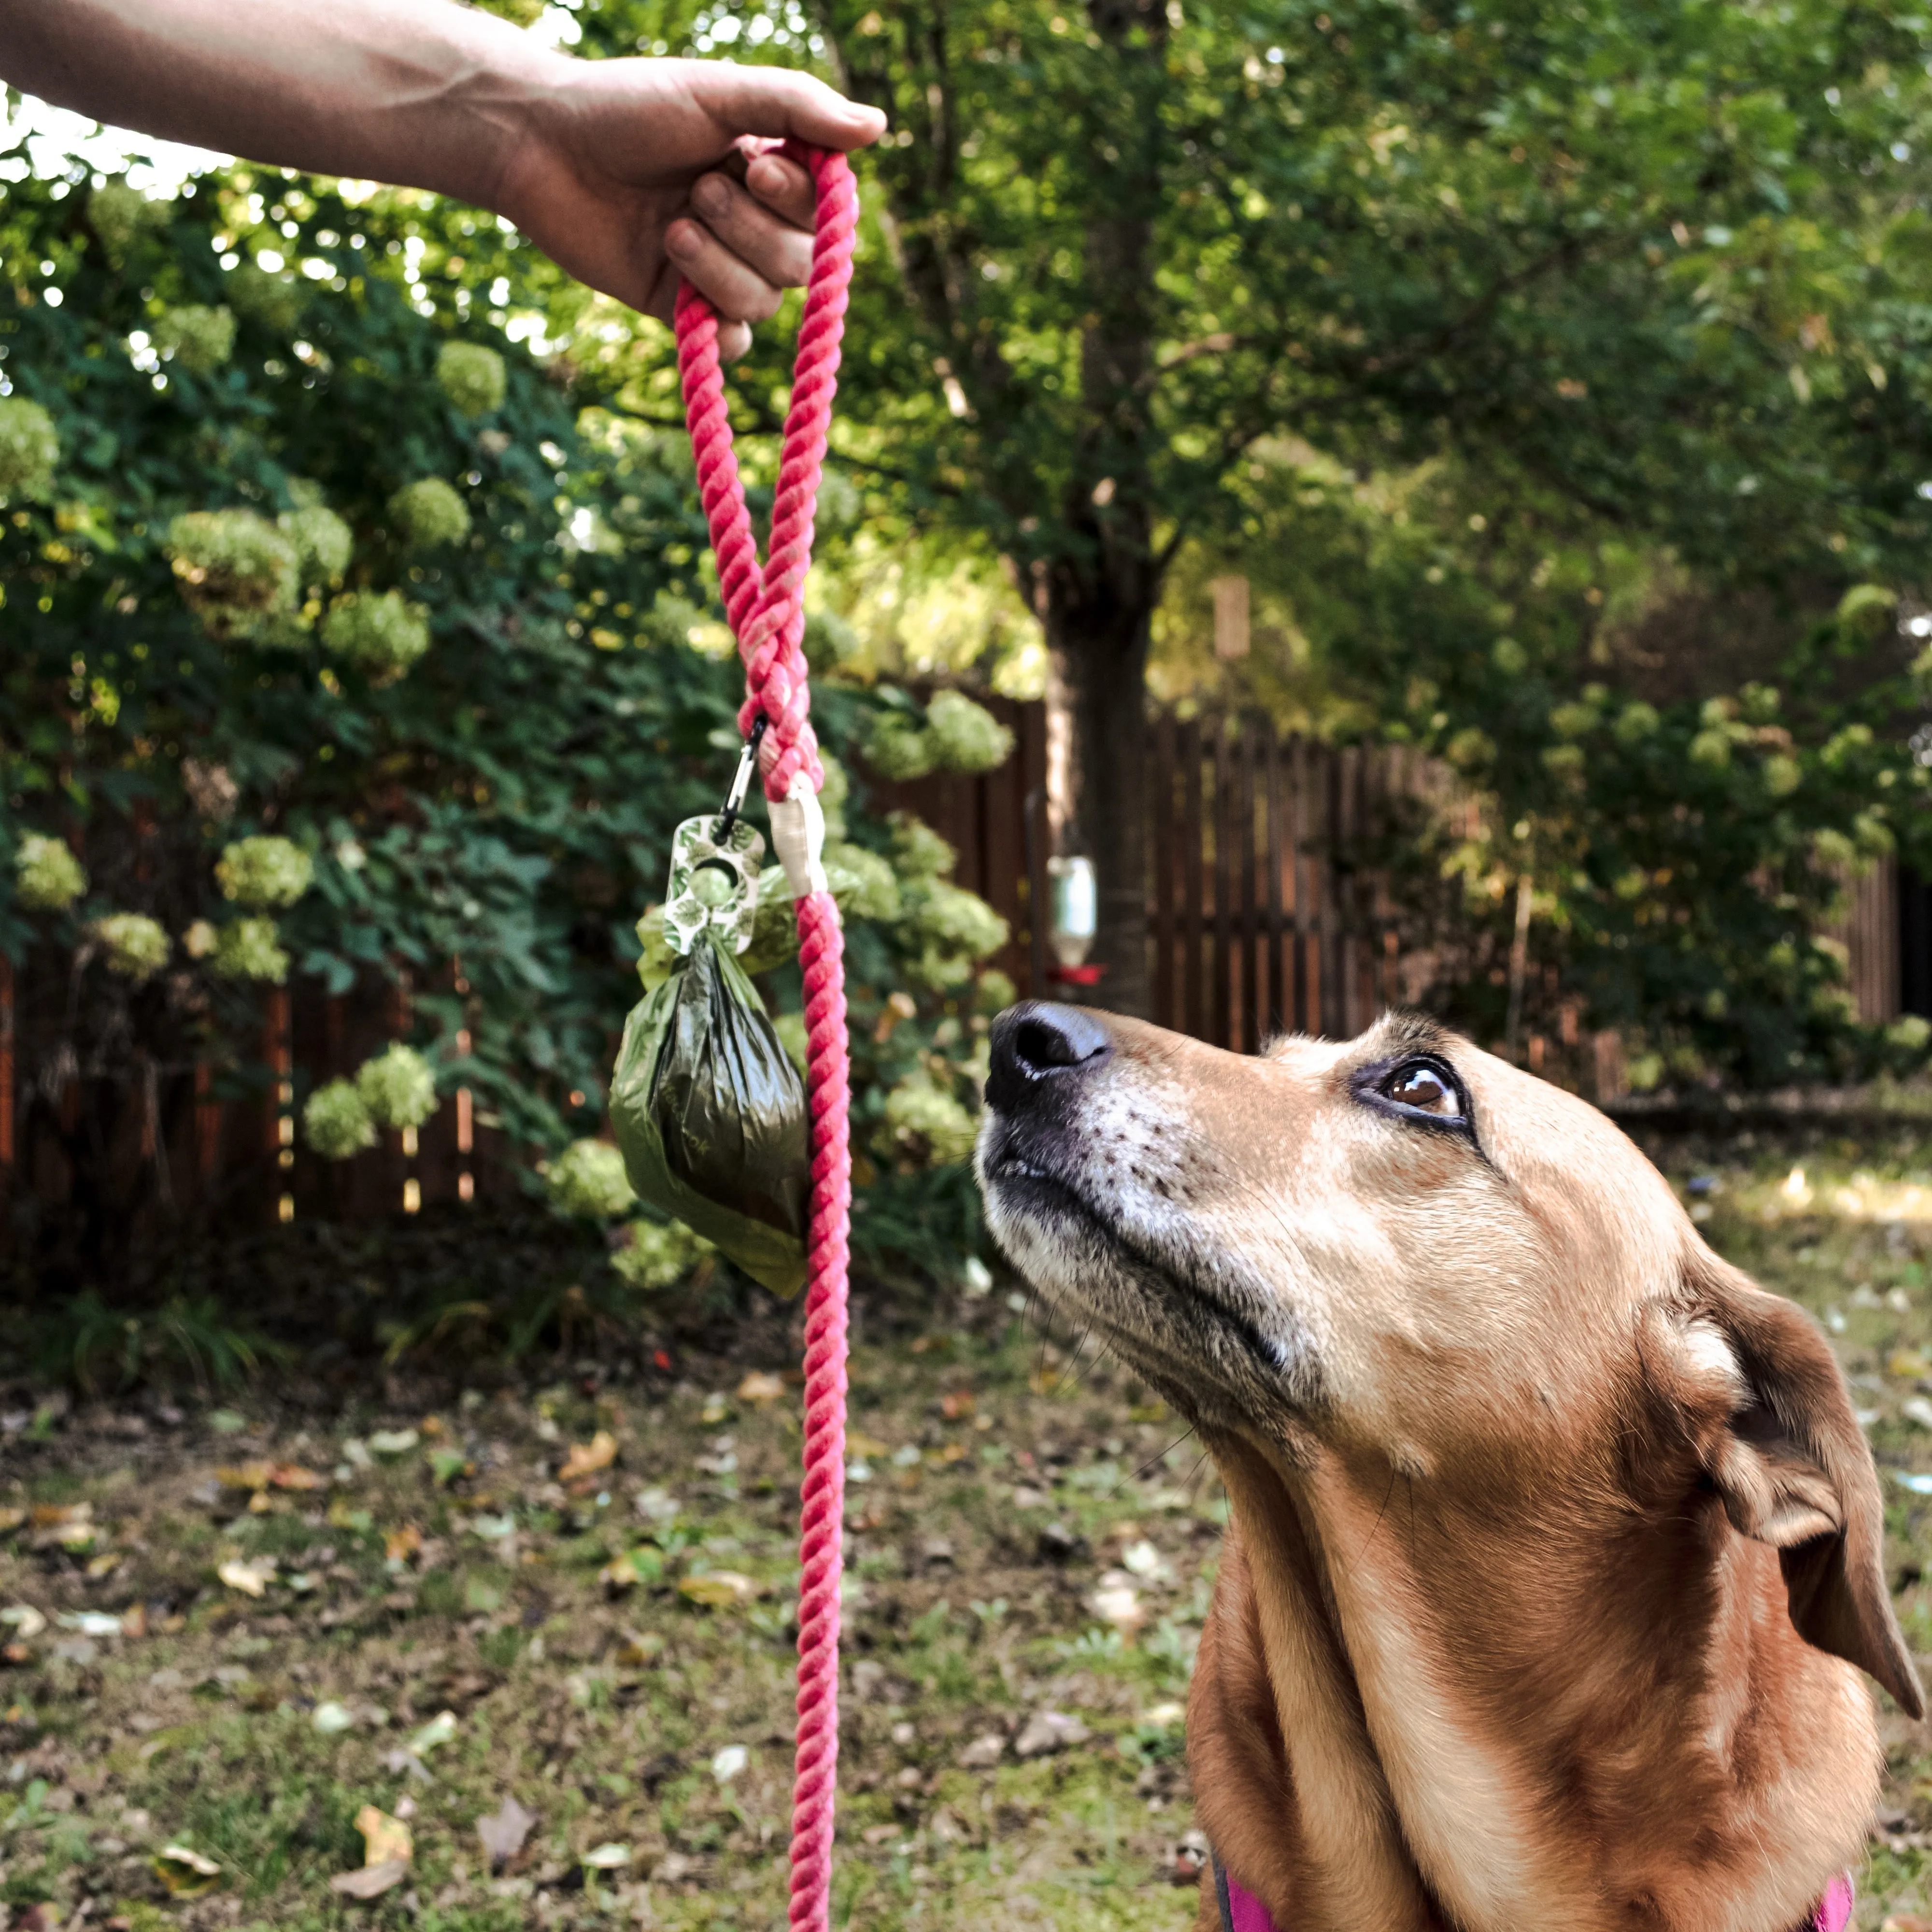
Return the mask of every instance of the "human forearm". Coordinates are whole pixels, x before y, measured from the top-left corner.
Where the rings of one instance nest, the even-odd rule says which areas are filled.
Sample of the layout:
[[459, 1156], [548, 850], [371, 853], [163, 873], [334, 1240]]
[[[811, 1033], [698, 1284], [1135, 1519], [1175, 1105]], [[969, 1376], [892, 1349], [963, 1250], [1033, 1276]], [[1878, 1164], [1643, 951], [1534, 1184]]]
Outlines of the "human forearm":
[[22, 89], [98, 119], [305, 171], [373, 178], [433, 189], [488, 206], [505, 162], [524, 132], [529, 110], [570, 64], [500, 18], [443, 0], [5, 0], [0, 5], [0, 74]]
[[784, 287], [802, 283], [810, 264], [813, 183], [796, 161], [763, 153], [743, 169], [744, 186], [717, 172], [746, 137], [784, 137], [844, 151], [878, 138], [884, 117], [844, 100], [811, 75], [782, 68], [676, 59], [574, 60], [554, 52], [497, 17], [443, 0], [0, 0], [0, 78], [45, 99], [106, 122], [305, 172], [375, 179], [447, 194], [506, 215], [572, 274], [634, 307], [668, 321], [682, 276], [718, 307], [726, 354], [742, 353], [752, 322], [774, 313]]

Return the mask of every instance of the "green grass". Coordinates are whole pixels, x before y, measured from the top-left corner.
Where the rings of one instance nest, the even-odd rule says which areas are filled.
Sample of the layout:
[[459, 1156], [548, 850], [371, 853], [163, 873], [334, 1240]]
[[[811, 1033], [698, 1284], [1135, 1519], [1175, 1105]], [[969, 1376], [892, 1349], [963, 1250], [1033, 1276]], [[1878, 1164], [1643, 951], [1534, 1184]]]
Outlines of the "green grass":
[[[34, 1663], [0, 1676], [0, 1763], [23, 1760], [43, 1789], [34, 1807], [0, 1795], [0, 1882], [11, 1899], [119, 1912], [136, 1925], [422, 1926], [472, 1932], [524, 1924], [766, 1928], [783, 1924], [790, 1775], [797, 1423], [792, 1402], [738, 1402], [742, 1363], [676, 1394], [570, 1386], [352, 1414], [351, 1426], [218, 1433], [196, 1426], [105, 1453], [87, 1415], [16, 1462], [0, 1503], [92, 1502], [103, 1577], [27, 1526], [0, 1540], [0, 1601], [60, 1611], [146, 1609], [146, 1635], [82, 1640], [53, 1624], [31, 1640]], [[1191, 1819], [1184, 1791], [1136, 1792], [1148, 1764], [1179, 1750], [1178, 1725], [1148, 1712], [1180, 1695], [1214, 1558], [1219, 1492], [1160, 1460], [1175, 1431], [1102, 1366], [1062, 1387], [1035, 1339], [999, 1304], [916, 1352], [908, 1340], [856, 1352], [852, 1418], [872, 1476], [852, 1486], [853, 1568], [842, 1784], [840, 1923], [855, 1928], [1038, 1924], [1179, 1930], [1192, 1920], [1192, 1894], [1166, 1882], [1166, 1859]], [[1174, 1575], [1146, 1590], [1153, 1618], [1140, 1644], [1102, 1640], [1086, 1598], [1125, 1536], [1154, 1541]], [[370, 1904], [338, 1899], [327, 1881], [362, 1862], [357, 1813], [409, 1800], [416, 1853], [408, 1881]], [[1054, 1757], [963, 1769], [962, 1747], [1045, 1705], [1081, 1718], [1090, 1739]], [[510, 1794], [538, 1820], [522, 1856], [500, 1874], [486, 1870], [474, 1827]], [[208, 1897], [172, 1899], [151, 1862], [166, 1843], [187, 1844], [224, 1868]], [[262, 1510], [215, 1474], [280, 1461], [332, 1478], [324, 1490], [263, 1489]], [[602, 1428], [620, 1443], [619, 1460], [568, 1493], [556, 1478], [566, 1454]], [[682, 1580], [724, 1570], [752, 1580], [751, 1600], [719, 1610], [687, 1600]], [[358, 1468], [344, 1439], [405, 1426], [422, 1432], [415, 1449]], [[1050, 1521], [1088, 1538], [1090, 1552], [1063, 1568], [1034, 1547]], [[217, 1581], [218, 1564], [274, 1562], [261, 1599]], [[410, 1741], [445, 1708], [457, 1714], [454, 1736], [409, 1764]], [[613, 1558], [633, 1551], [645, 1582], [620, 1593], [599, 1580]], [[586, 1874], [582, 1854], [608, 1843], [631, 1848], [627, 1868]], [[735, 1744], [745, 1766], [721, 1783], [713, 1760]], [[318, 1730], [322, 1706], [347, 1712], [347, 1729]]]

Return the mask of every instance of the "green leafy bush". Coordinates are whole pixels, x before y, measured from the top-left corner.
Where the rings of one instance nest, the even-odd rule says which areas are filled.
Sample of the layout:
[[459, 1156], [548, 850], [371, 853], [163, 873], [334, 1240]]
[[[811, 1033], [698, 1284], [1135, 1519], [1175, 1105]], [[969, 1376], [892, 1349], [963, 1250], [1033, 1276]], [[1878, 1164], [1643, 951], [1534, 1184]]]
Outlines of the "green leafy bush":
[[886, 1125], [901, 1141], [916, 1144], [922, 1142], [934, 1160], [941, 1163], [964, 1162], [971, 1155], [977, 1128], [976, 1119], [953, 1093], [939, 1086], [922, 1070], [897, 1086], [887, 1095], [884, 1113]]
[[45, 835], [29, 832], [22, 836], [15, 853], [16, 889], [20, 904], [32, 910], [63, 911], [86, 891], [87, 879], [85, 870], [63, 840]]
[[314, 878], [314, 860], [306, 851], [286, 838], [257, 834], [226, 845], [215, 868], [217, 881], [224, 898], [256, 910], [291, 906], [308, 890]]
[[622, 1242], [613, 1252], [611, 1264], [621, 1279], [633, 1288], [649, 1292], [670, 1287], [691, 1273], [714, 1252], [710, 1244], [679, 1223], [668, 1223], [640, 1218], [628, 1225]]
[[442, 478], [429, 476], [409, 484], [391, 497], [387, 509], [394, 528], [406, 544], [422, 549], [460, 542], [470, 532], [472, 519], [467, 507], [458, 491]]
[[551, 1204], [566, 1216], [603, 1220], [616, 1220], [636, 1205], [636, 1197], [626, 1177], [622, 1155], [614, 1144], [598, 1139], [585, 1138], [575, 1141], [547, 1164], [544, 1178]]
[[281, 514], [277, 524], [295, 548], [298, 581], [304, 584], [328, 585], [339, 580], [349, 566], [353, 548], [352, 533], [343, 518], [320, 504], [313, 504]]
[[108, 182], [93, 192], [88, 201], [88, 219], [106, 249], [110, 263], [117, 267], [123, 263], [140, 237], [166, 230], [172, 213], [166, 201], [152, 198], [123, 182]]
[[321, 635], [324, 647], [379, 680], [392, 680], [406, 674], [428, 651], [431, 638], [425, 612], [394, 590], [374, 593], [347, 593], [336, 600], [322, 622]]
[[236, 329], [235, 316], [228, 308], [193, 304], [167, 310], [152, 331], [155, 346], [162, 355], [198, 375], [210, 374], [229, 361], [233, 352]]
[[496, 351], [484, 345], [464, 341], [450, 341], [439, 350], [435, 366], [436, 380], [449, 403], [466, 416], [478, 417], [493, 413], [502, 407], [507, 392], [504, 358]]
[[37, 403], [20, 396], [0, 397], [0, 496], [7, 500], [46, 501], [50, 496], [60, 453], [58, 436], [49, 412]]
[[304, 293], [299, 280], [287, 273], [272, 273], [253, 263], [243, 263], [230, 272], [225, 287], [229, 305], [234, 314], [277, 334], [288, 334], [298, 326], [302, 314]]
[[937, 768], [964, 775], [984, 774], [1004, 764], [1013, 750], [1013, 734], [984, 707], [957, 690], [944, 689], [934, 694], [928, 706], [926, 725]]
[[106, 916], [94, 922], [92, 932], [104, 950], [109, 968], [122, 976], [137, 980], [145, 980], [166, 964], [172, 946], [165, 928], [155, 920], [139, 914], [119, 914]]
[[302, 1117], [304, 1134], [309, 1144], [324, 1159], [340, 1162], [378, 1144], [376, 1124], [356, 1084], [337, 1079], [314, 1090], [304, 1105]]
[[290, 956], [279, 946], [280, 931], [277, 921], [263, 916], [236, 920], [216, 928], [209, 962], [214, 973], [221, 979], [279, 984], [285, 982], [290, 965]]
[[932, 736], [916, 719], [897, 711], [885, 711], [877, 716], [862, 747], [867, 762], [880, 776], [891, 782], [905, 782], [926, 776], [935, 766], [935, 748]]
[[437, 1103], [434, 1075], [428, 1061], [413, 1048], [398, 1042], [363, 1065], [356, 1076], [356, 1089], [372, 1120], [381, 1126], [400, 1130], [422, 1126], [434, 1113]]
[[259, 637], [265, 633], [269, 620], [294, 611], [300, 591], [297, 550], [290, 536], [252, 510], [190, 512], [176, 517], [168, 527], [167, 545], [184, 600], [201, 617], [210, 634], [218, 638]]
[[[427, 1119], [446, 1066], [513, 1145], [554, 1158], [601, 1113], [613, 1034], [639, 994], [638, 913], [661, 896], [672, 829], [717, 804], [732, 764], [742, 672], [708, 651], [718, 629], [687, 444], [627, 416], [618, 392], [562, 385], [524, 346], [470, 341], [500, 278], [527, 310], [548, 269], [521, 241], [461, 209], [400, 196], [345, 202], [331, 186], [248, 169], [192, 183], [133, 235], [138, 276], [73, 243], [73, 184], [27, 178], [0, 202], [0, 250], [22, 286], [53, 260], [64, 300], [19, 308], [8, 338], [7, 376], [52, 425], [52, 508], [21, 502], [0, 525], [8, 677], [0, 680], [0, 851], [14, 854], [0, 903], [0, 947], [18, 968], [52, 959], [58, 970], [21, 980], [20, 1090], [33, 1092], [72, 1058], [89, 1071], [80, 1125], [36, 1106], [22, 1124], [30, 1163], [44, 1144], [89, 1191], [86, 1243], [50, 1213], [40, 1225], [68, 1266], [122, 1282], [171, 1223], [158, 1168], [110, 1162], [92, 1124], [141, 1101], [130, 1084], [152, 1064], [170, 1118], [194, 1106], [198, 1068], [259, 1093], [263, 986], [286, 982], [349, 998], [410, 980], [409, 1046], [308, 1097], [297, 1156], [347, 1158], [380, 1127]], [[908, 915], [895, 872], [903, 841], [828, 760], [829, 868], [846, 918], [861, 1161], [873, 1162], [855, 1232], [861, 1254], [950, 1270], [974, 1228], [965, 1169], [884, 1121], [885, 1096], [917, 1066], [972, 1111], [986, 1027], [972, 974], [937, 988], [914, 976], [928, 940]], [[167, 970], [140, 984], [110, 970], [98, 946], [58, 958], [76, 936], [58, 916], [90, 886], [61, 837], [72, 826], [102, 901], [182, 935]], [[229, 307], [236, 348], [218, 382], [178, 381], [127, 353], [158, 310]], [[391, 500], [424, 477], [459, 478], [470, 540], [412, 550], [351, 536], [388, 528]], [[300, 357], [218, 263], [269, 249], [333, 272], [304, 278]], [[788, 1037], [801, 1025], [792, 910], [774, 867], [763, 989]], [[649, 1283], [687, 1276], [704, 1258], [682, 1232], [642, 1225], [611, 1265]], [[855, 746], [893, 699], [826, 680], [814, 690], [814, 721], [828, 744]], [[313, 880], [292, 902], [292, 873], [224, 855], [266, 837], [308, 856]], [[422, 241], [418, 282], [404, 279], [410, 238]]]

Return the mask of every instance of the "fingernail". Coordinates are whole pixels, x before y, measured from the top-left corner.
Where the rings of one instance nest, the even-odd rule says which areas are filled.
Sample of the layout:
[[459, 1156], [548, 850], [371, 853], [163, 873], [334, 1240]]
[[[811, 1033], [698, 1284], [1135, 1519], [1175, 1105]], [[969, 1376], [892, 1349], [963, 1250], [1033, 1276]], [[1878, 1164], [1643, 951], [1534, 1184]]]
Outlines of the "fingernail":
[[694, 225], [688, 221], [680, 220], [673, 223], [666, 232], [665, 246], [668, 253], [675, 256], [687, 259], [698, 253], [700, 245], [700, 238]]
[[721, 178], [712, 174], [700, 177], [694, 187], [693, 202], [701, 212], [708, 215], [722, 214], [729, 206], [730, 196], [726, 184]]

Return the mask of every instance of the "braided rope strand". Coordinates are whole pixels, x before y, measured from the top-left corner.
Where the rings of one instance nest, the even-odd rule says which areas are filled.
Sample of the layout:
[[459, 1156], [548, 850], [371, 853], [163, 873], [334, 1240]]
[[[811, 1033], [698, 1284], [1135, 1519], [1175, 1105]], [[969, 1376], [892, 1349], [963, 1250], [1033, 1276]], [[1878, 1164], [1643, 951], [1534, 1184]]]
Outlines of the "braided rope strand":
[[[747, 694], [740, 723], [747, 735], [759, 714], [769, 721], [759, 759], [768, 800], [784, 800], [800, 772], [817, 789], [824, 776], [810, 721], [802, 602], [846, 310], [857, 215], [856, 191], [846, 159], [787, 142], [782, 152], [810, 169], [817, 185], [817, 229], [774, 502], [770, 556], [760, 570], [724, 401], [716, 310], [687, 284], [681, 286], [676, 311], [680, 370], [700, 494], [717, 560], [723, 600], [746, 666]], [[847, 1378], [847, 1304], [850, 1196], [850, 1084], [842, 927], [831, 895], [813, 891], [796, 901], [807, 1024], [807, 1083], [812, 1152], [806, 1313], [806, 1419], [802, 1489], [797, 1712], [790, 1919], [795, 1932], [828, 1932], [838, 1741], [838, 1665]]]

